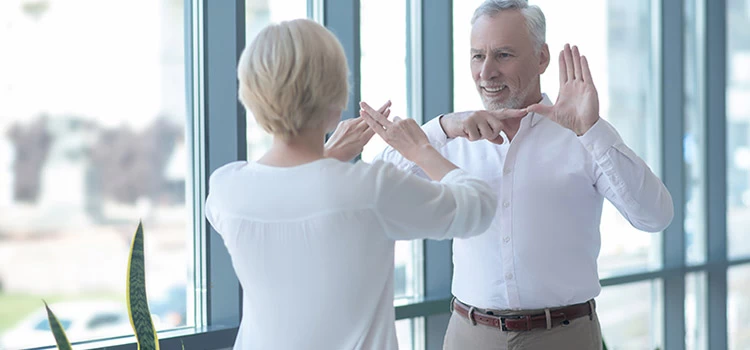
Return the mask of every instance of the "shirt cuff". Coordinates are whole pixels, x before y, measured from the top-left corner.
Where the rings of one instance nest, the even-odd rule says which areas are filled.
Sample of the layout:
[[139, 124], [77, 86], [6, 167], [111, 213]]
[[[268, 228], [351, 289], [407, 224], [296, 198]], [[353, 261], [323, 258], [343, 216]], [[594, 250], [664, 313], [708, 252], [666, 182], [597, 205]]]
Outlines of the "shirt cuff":
[[578, 137], [578, 138], [585, 148], [593, 155], [594, 159], [598, 159], [614, 146], [623, 142], [620, 136], [612, 125], [602, 118], [598, 118], [600, 119], [584, 134]]
[[441, 148], [447, 144], [448, 140], [447, 136], [440, 125], [440, 121], [441, 115], [424, 124], [422, 128], [425, 133], [426, 134], [431, 145], [437, 149]]
[[454, 183], [458, 180], [468, 175], [466, 172], [459, 168], [457, 168], [444, 175], [443, 178], [439, 181], [442, 183]]

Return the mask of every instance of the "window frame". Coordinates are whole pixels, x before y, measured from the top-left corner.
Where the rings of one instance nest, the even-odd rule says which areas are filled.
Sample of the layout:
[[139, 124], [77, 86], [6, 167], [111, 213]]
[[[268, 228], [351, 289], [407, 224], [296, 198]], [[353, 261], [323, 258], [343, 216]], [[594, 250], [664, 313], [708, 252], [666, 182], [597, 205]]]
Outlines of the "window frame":
[[[600, 283], [604, 287], [651, 280], [662, 280], [664, 348], [685, 350], [685, 278], [689, 273], [706, 273], [707, 287], [706, 308], [708, 349], [719, 349], [728, 347], [727, 309], [727, 271], [731, 267], [750, 263], [750, 257], [730, 260], [727, 254], [726, 118], [727, 54], [726, 2], [703, 0], [653, 0], [658, 30], [659, 85], [661, 122], [661, 177], [674, 198], [675, 218], [662, 235], [662, 268], [604, 278]], [[158, 333], [163, 347], [172, 348], [184, 343], [186, 348], [230, 348], [237, 334], [242, 304], [240, 286], [233, 272], [230, 259], [219, 236], [204, 219], [202, 202], [206, 194], [210, 172], [228, 162], [246, 158], [246, 115], [238, 101], [235, 65], [245, 44], [245, 0], [221, 1], [185, 0], [186, 88], [189, 115], [194, 119], [188, 124], [194, 168], [192, 212], [194, 217], [195, 259], [195, 326]], [[705, 164], [706, 190], [701, 202], [706, 214], [706, 261], [700, 264], [686, 263], [685, 217], [686, 177], [683, 161], [685, 122], [683, 117], [685, 105], [685, 45], [683, 40], [685, 1], [696, 1], [703, 10], [699, 12], [705, 25], [701, 43], [706, 85], [701, 87], [706, 108], [701, 113], [705, 127]], [[452, 17], [454, 1], [449, 0], [412, 0], [409, 9], [411, 21], [408, 46], [411, 53], [410, 94], [415, 118], [423, 123], [453, 108], [453, 62]], [[415, 319], [415, 343], [427, 349], [440, 349], [448, 320], [452, 273], [451, 241], [424, 240], [423, 245], [424, 297], [395, 307], [396, 319]], [[353, 77], [359, 76], [359, 0], [308, 0], [308, 16], [322, 22], [336, 33], [343, 44]], [[136, 349], [134, 336], [77, 344], [86, 349]], [[345, 117], [351, 118], [360, 98], [359, 81], [355, 78]]]

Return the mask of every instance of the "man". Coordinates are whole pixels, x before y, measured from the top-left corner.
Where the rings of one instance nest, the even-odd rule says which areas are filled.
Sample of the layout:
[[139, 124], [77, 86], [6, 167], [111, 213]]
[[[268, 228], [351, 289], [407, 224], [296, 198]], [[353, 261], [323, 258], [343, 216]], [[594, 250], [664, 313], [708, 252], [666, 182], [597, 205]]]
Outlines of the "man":
[[[540, 77], [550, 62], [549, 50], [545, 42], [545, 19], [540, 9], [521, 0], [487, 0], [477, 8], [472, 21], [471, 46], [471, 72], [486, 110], [444, 114], [422, 126], [433, 146], [459, 167], [484, 179], [497, 191], [500, 204], [490, 229], [480, 236], [453, 240], [454, 266], [452, 316], [445, 336], [444, 349], [601, 349], [601, 333], [593, 299], [601, 292], [596, 264], [600, 246], [600, 224], [603, 199], [607, 198], [632, 225], [641, 230], [657, 232], [667, 228], [673, 217], [672, 199], [662, 182], [634, 152], [626, 146], [614, 128], [599, 116], [597, 93], [586, 60], [575, 47], [566, 46], [559, 56], [560, 90], [555, 105], [541, 92]], [[379, 157], [407, 171], [419, 173], [419, 169], [389, 147]], [[519, 109], [528, 111], [521, 119], [511, 114]], [[363, 113], [377, 115], [375, 111], [363, 103]]]

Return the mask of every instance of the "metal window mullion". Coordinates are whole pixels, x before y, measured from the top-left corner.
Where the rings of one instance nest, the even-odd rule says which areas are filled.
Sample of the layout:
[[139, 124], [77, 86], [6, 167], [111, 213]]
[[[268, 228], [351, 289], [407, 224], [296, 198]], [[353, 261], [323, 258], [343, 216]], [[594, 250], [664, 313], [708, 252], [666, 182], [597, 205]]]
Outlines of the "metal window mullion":
[[661, 0], [661, 53], [661, 89], [662, 155], [662, 178], [672, 197], [674, 208], [674, 217], [672, 223], [663, 233], [662, 255], [664, 268], [681, 272], [665, 275], [663, 288], [664, 314], [663, 322], [665, 348], [677, 350], [685, 349], [685, 274], [681, 271], [685, 264], [685, 236], [684, 232], [685, 194], [685, 168], [683, 163], [684, 145], [682, 141], [684, 136], [684, 59], [683, 12], [684, 0]]
[[197, 328], [206, 325], [206, 317], [205, 278], [206, 274], [205, 253], [205, 220], [203, 220], [203, 211], [202, 200], [205, 196], [205, 144], [203, 94], [204, 67], [203, 62], [204, 40], [203, 2], [186, 0], [184, 4], [184, 19], [186, 102], [186, 138], [192, 164], [192, 170], [186, 184], [186, 192], [190, 194], [189, 198], [192, 217], [192, 226], [193, 258], [190, 288], [188, 292], [188, 324], [194, 324]]
[[707, 220], [707, 235], [708, 263], [710, 267], [708, 271], [708, 340], [710, 349], [726, 349], [728, 345], [727, 321], [727, 186], [726, 111], [726, 77], [727, 73], [726, 60], [727, 49], [726, 16], [726, 0], [705, 0], [703, 5], [705, 9], [706, 21], [705, 47], [708, 54], [705, 61], [706, 83], [705, 91], [706, 111], [705, 116], [706, 136]]
[[[204, 109], [205, 161], [204, 186], [208, 191], [208, 180], [211, 173], [218, 168], [229, 162], [246, 159], [246, 122], [244, 109], [238, 101], [237, 90], [236, 65], [245, 43], [245, 0], [217, 1], [201, 0], [204, 10], [202, 19], [203, 23], [204, 47], [203, 57]], [[206, 317], [208, 325], [216, 326], [220, 325], [237, 326], [241, 316], [241, 290], [228, 254], [221, 238], [215, 230], [206, 223], [205, 236], [205, 263]]]
[[[452, 22], [453, 0], [412, 0], [421, 2], [421, 6], [417, 6], [421, 11], [421, 19], [422, 57], [421, 61], [422, 77], [421, 83], [422, 95], [422, 119], [425, 123], [440, 114], [453, 111], [453, 29]], [[425, 297], [431, 299], [451, 298], [452, 265], [452, 240], [441, 241], [424, 240], [424, 269]], [[448, 302], [444, 304], [444, 313], [432, 315], [425, 317], [425, 349], [441, 349], [445, 332], [449, 318]]]
[[343, 119], [348, 119], [357, 117], [361, 98], [360, 79], [361, 54], [360, 37], [360, 0], [319, 0], [323, 2], [323, 13], [324, 25], [335, 34], [343, 46], [349, 67], [351, 79], [350, 84], [350, 94], [346, 110], [343, 113]]

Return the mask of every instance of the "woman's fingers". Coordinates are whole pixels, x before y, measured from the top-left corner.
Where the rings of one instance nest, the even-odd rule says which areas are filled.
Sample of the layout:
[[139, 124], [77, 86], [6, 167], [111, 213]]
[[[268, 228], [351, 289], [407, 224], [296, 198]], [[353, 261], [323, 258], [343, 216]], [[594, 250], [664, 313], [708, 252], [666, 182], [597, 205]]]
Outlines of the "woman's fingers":
[[379, 112], [375, 110], [364, 101], [360, 102], [360, 106], [364, 112], [366, 112], [374, 120], [380, 125], [385, 128], [392, 124], [387, 118]]

